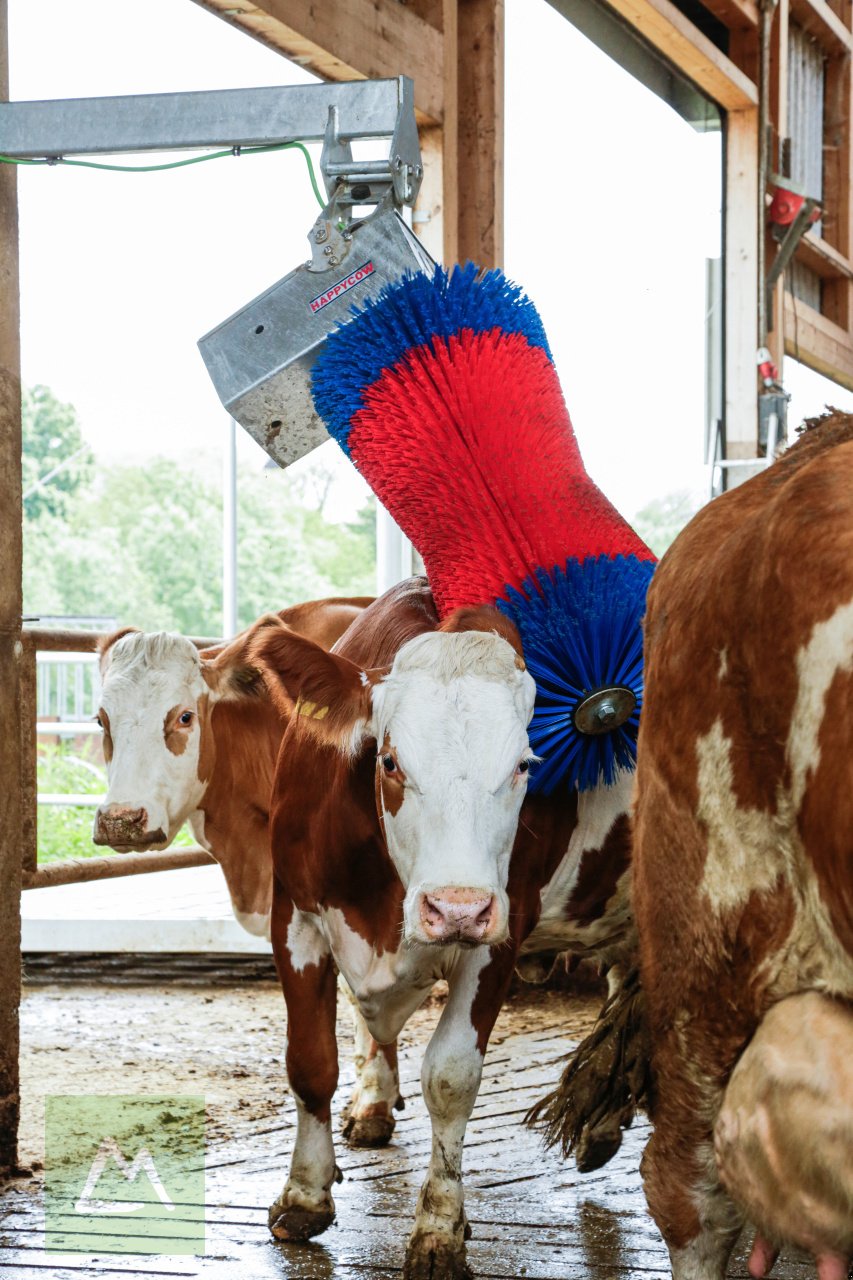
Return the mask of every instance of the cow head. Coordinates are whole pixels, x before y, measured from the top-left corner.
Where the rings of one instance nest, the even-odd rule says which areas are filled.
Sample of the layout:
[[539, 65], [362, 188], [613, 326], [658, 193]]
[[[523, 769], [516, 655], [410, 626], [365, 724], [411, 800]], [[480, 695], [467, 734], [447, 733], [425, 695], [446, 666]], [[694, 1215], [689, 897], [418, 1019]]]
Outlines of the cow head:
[[506, 938], [508, 925], [507, 877], [531, 757], [527, 733], [536, 687], [525, 668], [516, 631], [496, 609], [459, 610], [437, 630], [412, 638], [399, 649], [389, 670], [363, 670], [339, 654], [327, 653], [292, 632], [268, 630], [252, 645], [251, 659], [265, 670], [270, 691], [296, 710], [300, 726], [341, 753], [355, 759], [372, 741], [376, 754], [376, 801], [389, 852], [404, 886], [404, 941], [428, 944], [494, 944]]
[[[175, 634], [126, 630], [106, 638], [101, 645], [102, 693], [98, 719], [101, 724], [109, 793], [95, 814], [94, 844], [111, 846], [119, 851], [165, 849], [190, 814], [200, 806], [213, 765], [213, 745], [209, 722], [211, 704], [219, 698], [245, 696], [263, 688], [259, 670], [247, 665], [244, 640], [239, 639], [206, 659], [189, 640]], [[277, 628], [282, 626], [278, 619], [270, 619]]]

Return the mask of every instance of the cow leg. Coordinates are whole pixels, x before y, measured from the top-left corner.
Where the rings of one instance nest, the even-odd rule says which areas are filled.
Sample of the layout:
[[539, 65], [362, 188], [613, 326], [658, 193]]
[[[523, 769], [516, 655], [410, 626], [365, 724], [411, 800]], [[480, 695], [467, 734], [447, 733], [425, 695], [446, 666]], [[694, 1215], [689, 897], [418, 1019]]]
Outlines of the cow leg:
[[509, 983], [516, 955], [509, 947], [495, 959], [482, 950], [463, 952], [449, 980], [448, 1001], [426, 1051], [421, 1076], [423, 1093], [432, 1121], [432, 1153], [427, 1177], [419, 1196], [414, 1229], [407, 1245], [403, 1280], [470, 1280], [471, 1272], [466, 1260], [465, 1241], [470, 1234], [464, 1211], [461, 1175], [464, 1133], [478, 1093], [486, 1045]]
[[359, 1007], [348, 984], [341, 974], [337, 984], [346, 998], [354, 1023], [356, 1081], [352, 1096], [343, 1113], [343, 1135], [352, 1147], [382, 1147], [390, 1141], [396, 1122], [393, 1111], [405, 1105], [400, 1095], [396, 1040], [387, 1045], [379, 1045], [371, 1036]]
[[335, 968], [325, 939], [311, 918], [295, 911], [291, 903], [280, 904], [278, 889], [273, 908], [272, 932], [275, 957], [287, 1007], [288, 1027], [286, 1067], [297, 1110], [297, 1131], [287, 1183], [269, 1211], [269, 1226], [276, 1238], [301, 1241], [320, 1234], [334, 1221], [335, 1211], [330, 1185], [341, 1177], [335, 1163], [331, 1126], [331, 1102], [337, 1084], [338, 1066], [335, 1032], [336, 994]]
[[689, 1071], [690, 1047], [683, 1037], [674, 1033], [658, 1046], [655, 1055], [656, 1083], [653, 1115], [654, 1131], [643, 1157], [641, 1166], [648, 1206], [670, 1252], [673, 1280], [724, 1280], [728, 1258], [743, 1225], [743, 1217], [719, 1181], [713, 1146], [713, 1125], [721, 1104], [722, 1092]]

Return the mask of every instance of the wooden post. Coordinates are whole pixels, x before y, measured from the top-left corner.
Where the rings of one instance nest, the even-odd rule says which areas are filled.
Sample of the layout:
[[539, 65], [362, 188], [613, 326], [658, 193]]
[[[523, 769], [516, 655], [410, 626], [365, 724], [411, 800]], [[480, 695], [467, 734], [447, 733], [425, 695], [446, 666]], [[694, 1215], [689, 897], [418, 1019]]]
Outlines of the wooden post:
[[[725, 457], [738, 460], [757, 458], [758, 446], [757, 394], [758, 388], [757, 363], [758, 241], [758, 110], [752, 109], [728, 112], [726, 128], [725, 235]], [[728, 468], [727, 487], [733, 487], [753, 473], [749, 467]]]
[[[779, 0], [773, 45], [773, 55], [771, 63], [771, 115], [775, 122], [779, 148], [788, 134], [788, 67], [789, 19], [789, 0]], [[785, 297], [786, 281], [784, 273], [771, 294], [768, 317], [770, 327], [767, 346], [782, 378], [785, 349]], [[766, 237], [767, 249], [765, 257], [768, 269], [772, 266], [777, 247], [765, 227], [762, 232]], [[781, 164], [776, 164], [771, 154], [771, 171], [781, 172]]]
[[485, 269], [504, 264], [504, 0], [458, 0], [458, 80], [459, 156], [457, 170], [459, 213], [458, 255], [461, 262], [470, 259]]
[[21, 664], [20, 696], [21, 700], [21, 839], [22, 868], [25, 874], [35, 872], [37, 865], [37, 749], [36, 723], [37, 717], [37, 659], [35, 646], [25, 640]]
[[[414, 230], [434, 258], [449, 267], [458, 261], [459, 206], [458, 139], [459, 126], [457, 74], [457, 0], [439, 0], [431, 6], [430, 20], [440, 21], [443, 46], [443, 100], [442, 123], [421, 128], [419, 132], [424, 172], [423, 181], [413, 215]], [[422, 0], [416, 8], [425, 19], [429, 16]]]
[[[17, 202], [16, 170], [12, 165], [0, 165], [0, 779], [0, 1025], [0, 1175], [13, 1172], [17, 1164], [17, 1139], [20, 1109], [19, 1060], [21, 841], [21, 715], [20, 678], [23, 650], [21, 636], [22, 587], [21, 416]], [[0, 0], [0, 101], [9, 99], [7, 0]]]

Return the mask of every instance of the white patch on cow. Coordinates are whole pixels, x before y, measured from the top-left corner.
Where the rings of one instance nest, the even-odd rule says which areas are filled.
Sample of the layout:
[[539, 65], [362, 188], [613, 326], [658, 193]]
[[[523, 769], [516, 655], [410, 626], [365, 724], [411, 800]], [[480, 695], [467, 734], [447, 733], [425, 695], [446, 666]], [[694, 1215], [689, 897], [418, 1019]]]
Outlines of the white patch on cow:
[[309, 1112], [296, 1094], [294, 1094], [297, 1113], [297, 1131], [288, 1179], [280, 1195], [270, 1210], [270, 1220], [273, 1225], [277, 1214], [295, 1206], [311, 1213], [334, 1213], [334, 1204], [330, 1191], [335, 1172], [334, 1149], [330, 1123], [320, 1121]]
[[517, 764], [529, 751], [527, 732], [536, 689], [530, 674], [518, 668], [514, 649], [498, 635], [480, 632], [427, 633], [401, 647], [389, 675], [374, 688], [371, 732], [378, 742], [392, 740], [406, 783], [401, 806], [395, 814], [384, 811], [387, 848], [407, 891], [404, 907], [404, 938], [423, 941], [419, 913], [420, 895], [448, 886], [481, 890], [496, 897], [501, 931], [505, 931], [508, 908], [505, 887], [520, 807], [526, 790], [526, 776], [516, 775]]
[[479, 1050], [471, 1012], [481, 973], [490, 960], [488, 949], [461, 953], [450, 977], [448, 1001], [426, 1051], [422, 1069], [422, 1088], [432, 1122], [432, 1153], [427, 1177], [419, 1197], [412, 1242], [436, 1236], [460, 1250], [463, 1246], [462, 1227], [462, 1154], [465, 1131], [480, 1085], [483, 1057]]
[[709, 906], [719, 914], [741, 908], [755, 892], [771, 893], [781, 877], [792, 894], [795, 914], [791, 932], [779, 949], [765, 958], [762, 967], [772, 999], [780, 999], [805, 986], [849, 997], [853, 996], [853, 962], [836, 935], [807, 850], [803, 846], [791, 797], [778, 788], [775, 813], [739, 807], [734, 792], [730, 740], [725, 737], [719, 719], [708, 734], [697, 742], [699, 800], [696, 814], [707, 831], [707, 854], [700, 888]]
[[583, 856], [588, 851], [600, 849], [617, 820], [630, 810], [635, 778], [634, 772], [620, 771], [613, 785], [599, 787], [579, 794], [577, 824], [571, 835], [567, 851], [549, 882], [541, 891], [541, 913], [537, 926], [521, 948], [524, 953], [568, 948], [601, 950], [611, 944], [623, 942], [629, 925], [630, 909], [626, 885], [621, 883], [614, 896], [616, 900], [600, 919], [586, 923], [565, 919], [566, 906], [577, 883]]
[[271, 921], [271, 913], [247, 912], [238, 910], [232, 901], [232, 907], [235, 918], [242, 928], [253, 936], [270, 939]]
[[122, 637], [110, 649], [110, 660], [104, 675], [101, 704], [109, 717], [114, 757], [107, 766], [108, 792], [103, 805], [120, 805], [146, 810], [148, 830], [163, 829], [167, 838], [151, 848], [164, 848], [170, 843], [190, 813], [198, 808], [206, 788], [197, 775], [202, 728], [197, 715], [187, 733], [185, 750], [177, 756], [167, 748], [164, 736], [164, 719], [174, 706], [196, 710], [200, 696], [206, 692], [198, 651], [185, 637], [167, 633], [150, 634], [135, 632]]
[[583, 853], [588, 850], [600, 849], [617, 820], [629, 810], [632, 796], [635, 776], [633, 772], [621, 771], [613, 786], [604, 786], [578, 793], [577, 824], [571, 835], [566, 854], [549, 882], [540, 891], [543, 918], [560, 915], [576, 884]]
[[324, 934], [319, 916], [296, 909], [288, 927], [286, 943], [291, 965], [296, 973], [300, 973], [309, 965], [319, 964], [329, 953], [329, 946]]
[[732, 742], [723, 733], [722, 721], [718, 719], [707, 734], [696, 742], [699, 793], [697, 816], [707, 829], [707, 851], [701, 889], [710, 904], [719, 912], [731, 909], [746, 901], [754, 891], [770, 891], [782, 871], [779, 828], [771, 814], [752, 809], [740, 808], [734, 792], [731, 753]]
[[797, 653], [796, 662], [798, 681], [797, 699], [791, 721], [787, 750], [792, 776], [792, 800], [794, 811], [798, 813], [806, 789], [808, 773], [817, 768], [820, 758], [819, 735], [826, 710], [826, 697], [833, 680], [839, 671], [849, 671], [853, 665], [853, 600], [837, 609], [829, 619], [815, 625], [809, 640]]
[[337, 908], [323, 908], [322, 926], [336, 964], [346, 980], [373, 1037], [382, 1044], [394, 1040], [413, 1011], [421, 1004], [436, 980], [443, 976], [457, 948], [432, 948], [417, 946], [396, 951], [379, 953], [359, 934], [349, 926], [342, 911]]

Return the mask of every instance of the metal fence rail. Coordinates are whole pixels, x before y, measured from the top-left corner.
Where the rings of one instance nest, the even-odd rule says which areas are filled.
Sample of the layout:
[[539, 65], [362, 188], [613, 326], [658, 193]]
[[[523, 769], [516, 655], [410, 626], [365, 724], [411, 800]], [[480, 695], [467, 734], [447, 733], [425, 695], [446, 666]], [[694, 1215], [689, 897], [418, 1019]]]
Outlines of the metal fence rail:
[[[39, 654], [96, 655], [98, 635], [90, 631], [52, 630], [25, 628], [22, 633], [23, 657], [21, 665], [22, 736], [21, 747], [22, 773], [22, 865], [24, 889], [38, 888], [211, 864], [216, 860], [199, 845], [150, 853], [115, 854], [84, 859], [73, 859], [38, 867], [38, 803], [96, 805], [98, 797], [81, 795], [62, 796], [50, 793], [39, 796], [37, 788], [37, 735], [42, 734], [73, 736], [100, 732], [97, 725], [85, 719], [38, 721]], [[86, 683], [75, 682], [73, 689], [75, 715], [85, 705]], [[192, 637], [191, 641], [200, 649], [214, 647], [222, 642], [218, 639]]]

